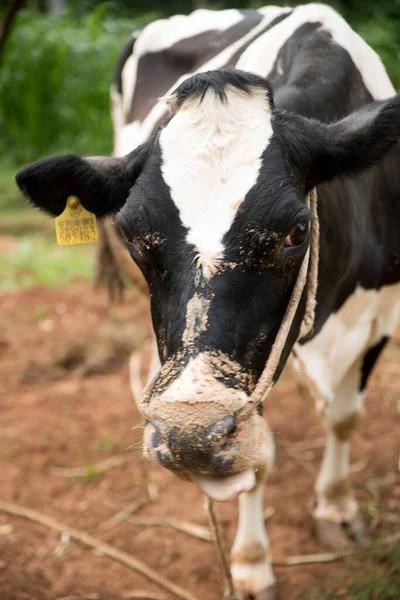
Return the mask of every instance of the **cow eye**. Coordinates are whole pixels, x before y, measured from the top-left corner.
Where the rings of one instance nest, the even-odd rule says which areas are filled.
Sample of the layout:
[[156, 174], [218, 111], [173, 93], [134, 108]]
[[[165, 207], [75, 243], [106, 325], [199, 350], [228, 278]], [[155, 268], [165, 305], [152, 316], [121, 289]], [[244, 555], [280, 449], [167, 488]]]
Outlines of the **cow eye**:
[[303, 244], [306, 240], [308, 236], [309, 230], [309, 221], [301, 221], [294, 227], [292, 229], [287, 236], [285, 240], [285, 247], [296, 246]]

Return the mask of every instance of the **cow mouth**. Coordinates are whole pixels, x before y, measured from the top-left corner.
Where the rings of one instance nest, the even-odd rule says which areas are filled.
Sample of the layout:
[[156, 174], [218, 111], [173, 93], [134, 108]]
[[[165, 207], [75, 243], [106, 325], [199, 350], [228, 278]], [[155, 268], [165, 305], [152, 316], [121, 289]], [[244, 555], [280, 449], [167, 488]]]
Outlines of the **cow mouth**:
[[250, 468], [235, 474], [226, 476], [216, 476], [197, 474], [191, 474], [192, 479], [208, 497], [215, 501], [226, 502], [234, 499], [240, 494], [244, 492], [248, 492], [253, 489], [256, 484], [256, 476], [254, 470]]

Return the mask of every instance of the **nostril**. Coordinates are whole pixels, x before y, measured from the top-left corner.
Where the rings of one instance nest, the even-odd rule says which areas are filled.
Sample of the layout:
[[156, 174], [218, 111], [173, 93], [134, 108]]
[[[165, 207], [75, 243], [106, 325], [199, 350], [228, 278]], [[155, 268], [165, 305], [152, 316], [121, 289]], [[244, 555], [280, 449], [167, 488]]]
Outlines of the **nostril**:
[[238, 431], [238, 429], [235, 422], [235, 418], [232, 416], [227, 416], [223, 420], [218, 426], [219, 432], [218, 430], [219, 437], [218, 441], [221, 449], [225, 449], [232, 439], [234, 438]]
[[158, 435], [162, 437], [163, 433], [164, 431], [164, 434], [166, 430], [166, 426], [164, 422], [158, 419], [152, 419], [151, 422]]
[[238, 429], [236, 425], [234, 425], [228, 430], [227, 435], [230, 439], [231, 438], [235, 437], [238, 431]]
[[220, 427], [221, 431], [224, 435], [229, 437], [233, 437], [237, 432], [236, 420], [234, 416], [230, 415], [226, 417], [225, 417], [222, 422]]
[[155, 449], [161, 446], [163, 442], [162, 441], [161, 437], [159, 435], [155, 430], [151, 435], [151, 444], [154, 449]]

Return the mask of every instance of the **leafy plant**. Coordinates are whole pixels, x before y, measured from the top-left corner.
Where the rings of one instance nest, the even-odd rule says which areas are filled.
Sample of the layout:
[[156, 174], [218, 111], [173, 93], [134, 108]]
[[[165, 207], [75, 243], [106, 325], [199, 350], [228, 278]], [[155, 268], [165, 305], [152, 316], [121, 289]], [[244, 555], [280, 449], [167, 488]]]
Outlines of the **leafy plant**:
[[70, 152], [95, 155], [112, 152], [112, 128], [109, 105], [109, 90], [112, 80], [118, 55], [129, 36], [147, 19], [117, 19], [107, 16], [104, 5], [99, 5], [94, 11], [86, 15], [70, 12], [59, 15], [33, 14], [27, 11], [21, 12], [8, 42], [0, 71], [0, 150], [8, 161], [21, 164], [52, 153]]

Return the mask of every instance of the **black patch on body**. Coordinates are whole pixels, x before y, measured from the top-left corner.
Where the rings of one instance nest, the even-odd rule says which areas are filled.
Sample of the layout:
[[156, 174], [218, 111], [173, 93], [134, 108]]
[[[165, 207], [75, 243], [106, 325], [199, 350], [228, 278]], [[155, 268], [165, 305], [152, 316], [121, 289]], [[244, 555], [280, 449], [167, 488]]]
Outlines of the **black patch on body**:
[[289, 10], [284, 13], [279, 15], [268, 24], [253, 38], [247, 42], [241, 47], [231, 56], [229, 60], [222, 68], [234, 67], [237, 63], [242, 54], [250, 47], [253, 42], [254, 42], [261, 36], [292, 14], [293, 10]]
[[123, 94], [122, 77], [122, 72], [126, 62], [132, 54], [134, 50], [134, 46], [137, 38], [140, 34], [140, 31], [136, 31], [131, 37], [125, 45], [119, 56], [115, 72], [114, 79], [114, 83], [119, 94]]
[[[337, 312], [358, 285], [365, 289], [376, 289], [400, 281], [400, 250], [398, 233], [400, 226], [400, 171], [397, 166], [400, 159], [400, 152], [397, 144], [382, 160], [378, 165], [357, 175], [336, 175], [332, 181], [318, 185], [318, 213], [320, 224], [320, 255], [316, 315], [314, 330], [316, 335], [331, 313]], [[324, 30], [319, 23], [305, 23], [299, 27], [280, 49], [273, 68], [267, 77], [274, 92], [275, 107], [326, 123], [334, 122], [369, 102], [373, 99], [349, 53], [334, 41], [330, 33]], [[383, 128], [379, 135], [386, 135]], [[309, 141], [314, 137], [310, 131]], [[326, 160], [325, 167], [331, 162]]]
[[386, 345], [389, 339], [388, 336], [383, 336], [381, 340], [376, 344], [369, 349], [366, 353], [363, 360], [361, 372], [360, 386], [359, 388], [362, 392], [366, 387], [369, 376], [382, 351]]
[[271, 72], [266, 75], [274, 91], [275, 105], [280, 108], [296, 112], [298, 114], [324, 122], [332, 122], [347, 115], [355, 108], [373, 100], [371, 95], [365, 86], [360, 74], [348, 52], [334, 41], [330, 32], [323, 29], [321, 23], [312, 22], [301, 25], [280, 49]]

